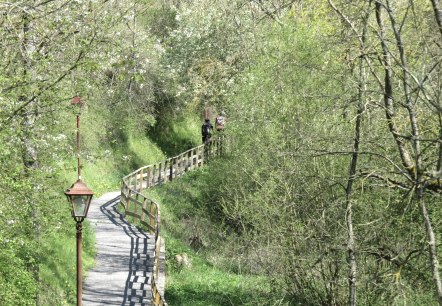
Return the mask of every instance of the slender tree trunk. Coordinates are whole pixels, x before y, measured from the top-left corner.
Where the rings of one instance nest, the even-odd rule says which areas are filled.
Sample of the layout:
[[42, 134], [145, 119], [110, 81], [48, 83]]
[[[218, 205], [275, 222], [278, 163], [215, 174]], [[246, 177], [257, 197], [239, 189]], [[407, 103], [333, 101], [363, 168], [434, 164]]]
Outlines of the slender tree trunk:
[[376, 1], [376, 18], [379, 28], [379, 36], [381, 43], [383, 57], [382, 62], [384, 66], [384, 86], [383, 84], [384, 95], [385, 115], [387, 119], [388, 128], [396, 143], [400, 154], [403, 166], [410, 172], [412, 172], [415, 166], [408, 151], [405, 147], [405, 140], [397, 130], [393, 120], [394, 116], [395, 116], [393, 102], [393, 86], [391, 66], [391, 58], [385, 38], [385, 29], [381, 11], [382, 7], [380, 3]]
[[396, 41], [396, 45], [398, 50], [401, 66], [403, 91], [405, 99], [405, 106], [408, 112], [412, 134], [413, 136], [411, 140], [414, 151], [414, 162], [415, 166], [414, 169], [408, 169], [411, 176], [417, 178], [421, 168], [421, 161], [420, 136], [418, 124], [414, 106], [411, 99], [411, 94], [409, 76], [409, 69], [406, 57], [404, 48], [404, 44], [399, 30], [397, 25], [395, 16], [393, 14], [392, 8], [390, 4], [390, 0], [386, 0], [387, 8], [392, 30], [393, 30]]
[[438, 25], [439, 31], [441, 34], [442, 36], [442, 7], [439, 0], [431, 0], [431, 1], [435, 15], [435, 18]]
[[353, 223], [352, 191], [356, 173], [357, 164], [360, 141], [360, 133], [362, 113], [360, 106], [359, 105], [355, 125], [355, 134], [353, 151], [350, 165], [349, 176], [346, 189], [346, 219], [348, 235], [347, 246], [349, 270], [348, 276], [349, 292], [349, 305], [353, 306], [356, 305], [356, 294], [357, 268], [355, 238]]
[[[438, 179], [439, 181], [442, 173], [442, 117], [440, 113], [439, 114], [439, 136], [439, 156], [438, 156], [436, 176], [438, 177]], [[440, 185], [440, 181], [438, 184]]]
[[136, 44], [137, 18], [136, 20], [137, 14], [136, 1], [133, 2], [132, 12], [133, 16], [132, 21], [132, 27], [130, 27], [128, 22], [129, 29], [131, 30], [132, 34], [131, 40], [132, 40], [131, 56], [132, 58], [133, 64], [131, 68], [133, 70], [129, 80], [128, 89], [129, 102], [130, 100], [131, 102], [133, 95], [133, 88], [135, 81], [135, 74], [134, 76], [137, 67], [136, 50]]
[[[358, 97], [357, 115], [355, 121], [353, 151], [350, 164], [346, 190], [346, 217], [348, 233], [348, 238], [347, 247], [348, 253], [349, 273], [348, 277], [349, 287], [349, 305], [353, 306], [356, 305], [357, 277], [357, 271], [356, 248], [355, 235], [353, 225], [353, 202], [352, 198], [353, 190], [353, 184], [356, 178], [357, 165], [361, 140], [361, 133], [362, 117], [364, 112], [365, 106], [366, 78], [366, 74], [364, 66], [364, 55], [359, 58]], [[364, 21], [361, 43], [361, 54], [365, 54], [365, 46], [366, 32], [368, 16], [367, 16]]]
[[379, 28], [380, 33], [379, 34], [380, 41], [383, 54], [382, 63], [384, 67], [384, 81], [383, 90], [385, 111], [388, 127], [395, 141], [399, 151], [402, 163], [406, 170], [411, 173], [414, 173], [415, 166], [405, 145], [405, 140], [397, 130], [393, 120], [395, 115], [393, 101], [393, 86], [392, 82], [391, 59], [390, 52], [387, 45], [385, 35], [385, 27], [382, 19], [382, 15], [381, 11], [382, 7], [380, 3], [376, 1], [376, 18]]
[[[442, 7], [439, 1], [440, 0], [431, 0], [431, 1], [435, 15], [435, 18], [438, 25], [441, 36], [442, 38]], [[439, 157], [437, 165], [437, 170], [439, 179], [442, 172], [442, 117], [439, 112], [439, 124], [440, 128], [439, 133]], [[440, 181], [438, 184], [440, 185]]]
[[[37, 113], [37, 104], [35, 100], [26, 107], [20, 110], [22, 153], [22, 159], [24, 167], [25, 176], [30, 176], [32, 175], [31, 171], [36, 169], [39, 167], [37, 146], [36, 146], [34, 137], [35, 127], [34, 129]], [[23, 36], [21, 44], [21, 48], [19, 56], [21, 60], [22, 76], [24, 81], [31, 79], [33, 77], [32, 72], [32, 66], [29, 54], [35, 49], [34, 44], [30, 38], [31, 23], [31, 16], [25, 12], [22, 17], [23, 29], [22, 27]], [[28, 204], [32, 207], [30, 216], [32, 221], [35, 240], [40, 244], [41, 234], [41, 225], [39, 215], [38, 203], [30, 199]], [[41, 283], [38, 264], [34, 264], [32, 267], [33, 274], [38, 283]], [[27, 101], [28, 97], [26, 92], [23, 92], [19, 99], [20, 103]], [[38, 289], [35, 298], [35, 303], [37, 306], [41, 304]]]
[[[26, 170], [38, 167], [37, 158], [37, 151], [35, 147], [32, 135], [35, 118], [32, 111], [33, 103], [28, 107], [21, 110], [21, 120], [22, 130], [21, 139], [23, 148], [22, 151], [22, 159]], [[31, 77], [30, 74], [31, 65], [28, 54], [32, 48], [29, 38], [30, 22], [30, 16], [25, 12], [22, 18], [23, 26], [22, 33], [23, 31], [23, 39], [21, 44], [21, 48], [19, 56], [21, 60], [22, 68], [22, 77], [24, 81]], [[20, 97], [20, 102], [24, 102], [27, 100], [26, 93], [22, 93]]]
[[335, 5], [332, 0], [327, 0], [333, 9], [351, 28], [353, 32], [357, 35], [360, 47], [359, 65], [358, 88], [358, 95], [357, 114], [354, 129], [354, 136], [353, 149], [349, 169], [349, 174], [346, 189], [346, 221], [348, 234], [347, 245], [347, 255], [349, 268], [348, 275], [349, 294], [348, 299], [349, 305], [354, 306], [357, 302], [357, 269], [356, 246], [356, 242], [353, 221], [353, 201], [352, 197], [353, 193], [353, 187], [356, 177], [356, 173], [359, 154], [359, 150], [361, 141], [361, 134], [362, 118], [365, 108], [366, 79], [367, 79], [364, 63], [370, 64], [366, 56], [365, 45], [368, 19], [371, 10], [367, 10], [367, 16], [364, 17], [361, 34], [356, 27]]
[[434, 283], [435, 283], [437, 292], [439, 305], [442, 305], [442, 284], [439, 271], [439, 263], [437, 255], [437, 248], [435, 234], [432, 225], [430, 217], [425, 204], [424, 194], [424, 190], [425, 186], [421, 185], [417, 190], [417, 196], [421, 211], [423, 217], [427, 235], [429, 251], [430, 258], [433, 277]]
[[390, 1], [386, 0], [387, 10], [395, 37], [399, 55], [402, 72], [403, 89], [405, 98], [405, 106], [408, 112], [411, 128], [414, 153], [414, 161], [412, 162], [409, 153], [405, 149], [405, 141], [398, 133], [392, 121], [394, 114], [391, 70], [390, 59], [390, 55], [384, 34], [385, 31], [381, 13], [382, 5], [376, 1], [376, 17], [380, 30], [380, 36], [384, 59], [383, 61], [385, 72], [385, 79], [384, 98], [386, 113], [390, 131], [395, 139], [402, 158], [402, 162], [413, 181], [414, 185], [417, 189], [417, 197], [421, 210], [422, 215], [424, 220], [429, 247], [429, 252], [433, 277], [437, 292], [439, 304], [442, 306], [442, 286], [440, 277], [435, 235], [427, 209], [424, 200], [424, 196], [425, 184], [422, 180], [422, 168], [420, 144], [420, 136], [414, 107], [411, 101], [408, 77], [408, 69], [402, 40], [390, 5]]

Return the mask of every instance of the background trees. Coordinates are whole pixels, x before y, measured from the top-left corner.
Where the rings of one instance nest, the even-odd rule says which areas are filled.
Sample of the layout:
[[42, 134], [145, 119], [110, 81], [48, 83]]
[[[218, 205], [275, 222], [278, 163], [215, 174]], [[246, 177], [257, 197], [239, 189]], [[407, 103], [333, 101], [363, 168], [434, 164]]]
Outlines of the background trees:
[[[69, 123], [73, 114], [66, 108], [72, 96], [79, 94], [86, 100], [83, 157], [94, 171], [90, 171], [91, 187], [103, 191], [117, 186], [119, 175], [146, 162], [194, 145], [199, 141], [199, 116], [205, 106], [227, 111], [230, 153], [223, 162], [211, 164], [210, 183], [204, 193], [212, 217], [229, 236], [222, 236], [229, 248], [219, 245], [206, 253], [217, 252], [226, 256], [213, 263], [230, 269], [269, 277], [276, 296], [284, 297], [287, 302], [313, 305], [433, 303], [442, 297], [438, 266], [438, 248], [442, 160], [440, 104], [441, 87], [440, 1], [286, 1], [154, 1], [134, 0], [130, 1], [26, 1], [0, 4], [0, 53], [0, 162], [3, 168], [0, 183], [0, 260], [2, 264], [1, 291], [0, 301], [7, 303], [19, 296], [23, 305], [46, 297], [36, 296], [39, 281], [47, 279], [43, 253], [37, 247], [55, 233], [70, 234], [57, 223], [68, 215], [59, 193], [70, 182], [73, 128]], [[56, 301], [69, 300], [60, 292]]]
[[[0, 304], [8, 305], [51, 304], [60, 305], [72, 301], [70, 280], [71, 266], [74, 266], [68, 244], [60, 248], [66, 237], [73, 237], [70, 227], [63, 224], [70, 224], [69, 214], [61, 191], [69, 186], [74, 169], [71, 160], [73, 156], [74, 112], [68, 109], [71, 98], [75, 95], [80, 95], [93, 113], [98, 126], [83, 125], [90, 133], [85, 133], [84, 159], [97, 164], [99, 160], [109, 156], [100, 145], [107, 142], [104, 116], [99, 111], [105, 109], [98, 98], [109, 89], [102, 86], [110, 60], [119, 61], [124, 54], [120, 47], [125, 42], [114, 40], [115, 31], [124, 26], [131, 8], [140, 3], [115, 1], [20, 1], [0, 3], [0, 55], [0, 160], [2, 172], [0, 180], [0, 244], [1, 286]], [[102, 180], [92, 183], [97, 191], [109, 181]]]
[[430, 2], [363, 2], [356, 4], [329, 0], [328, 5], [292, 5], [277, 22], [262, 23], [253, 30], [256, 48], [247, 67], [237, 75], [237, 82], [230, 99], [231, 124], [230, 129], [235, 136], [232, 165], [214, 170], [225, 174], [218, 182], [221, 186], [212, 199], [218, 202], [226, 222], [244, 238], [246, 248], [240, 247], [250, 271], [264, 270], [297, 300], [313, 304], [354, 304], [358, 301], [363, 304], [390, 303], [411, 299], [425, 303], [436, 300], [428, 292], [439, 292], [436, 239], [438, 230], [432, 223], [438, 219], [437, 204], [440, 200], [440, 187], [437, 176], [439, 160], [439, 140], [440, 50], [438, 29]]

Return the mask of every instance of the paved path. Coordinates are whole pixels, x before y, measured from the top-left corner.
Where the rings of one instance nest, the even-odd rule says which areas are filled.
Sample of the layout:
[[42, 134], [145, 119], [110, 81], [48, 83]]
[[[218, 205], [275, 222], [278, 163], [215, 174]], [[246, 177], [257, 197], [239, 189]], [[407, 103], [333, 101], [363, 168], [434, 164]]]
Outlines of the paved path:
[[83, 284], [83, 306], [124, 305], [151, 305], [145, 300], [150, 300], [150, 272], [152, 268], [154, 244], [154, 238], [150, 235], [139, 230], [124, 220], [122, 215], [116, 209], [119, 204], [120, 191], [107, 193], [99, 198], [92, 201], [87, 218], [95, 231], [97, 253], [95, 267], [87, 272], [87, 277]]

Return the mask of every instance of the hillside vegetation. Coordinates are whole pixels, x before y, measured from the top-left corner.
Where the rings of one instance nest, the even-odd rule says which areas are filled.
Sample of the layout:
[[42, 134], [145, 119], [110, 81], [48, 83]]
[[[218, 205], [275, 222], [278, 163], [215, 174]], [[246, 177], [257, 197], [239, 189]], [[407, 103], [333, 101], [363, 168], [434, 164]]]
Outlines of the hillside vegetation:
[[[104, 192], [118, 190], [121, 177], [139, 167], [171, 156], [199, 144], [201, 115], [205, 109], [226, 110], [228, 147], [225, 156], [188, 177], [154, 191], [164, 207], [163, 228], [168, 252], [168, 284], [165, 297], [174, 305], [442, 305], [442, 284], [439, 267], [441, 231], [442, 110], [442, 6], [439, 0], [358, 1], [228, 0], [39, 1], [0, 2], [0, 250], [0, 305], [69, 305], [75, 301], [75, 230], [63, 192], [76, 180], [75, 117], [78, 111], [69, 102], [77, 94], [85, 103], [81, 117], [83, 178], [98, 196]], [[93, 233], [85, 227], [85, 269], [93, 265]], [[190, 268], [177, 267], [173, 256], [187, 252], [195, 264]]]

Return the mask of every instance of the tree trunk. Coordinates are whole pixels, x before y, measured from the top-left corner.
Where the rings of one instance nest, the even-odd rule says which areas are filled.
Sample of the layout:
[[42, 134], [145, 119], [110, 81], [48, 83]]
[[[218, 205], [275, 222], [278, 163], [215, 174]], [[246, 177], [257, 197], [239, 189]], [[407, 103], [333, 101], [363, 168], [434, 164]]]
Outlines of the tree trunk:
[[[356, 174], [360, 143], [361, 141], [361, 134], [360, 134], [362, 122], [362, 118], [365, 106], [364, 100], [366, 89], [366, 73], [364, 67], [364, 56], [360, 56], [359, 61], [358, 93], [358, 100], [357, 113], [354, 131], [355, 133], [353, 145], [353, 150], [350, 164], [346, 190], [346, 217], [348, 233], [348, 239], [347, 243], [349, 272], [348, 278], [349, 286], [349, 305], [353, 306], [356, 305], [357, 274], [356, 247], [354, 230], [353, 225], [353, 203], [352, 199], [353, 189], [353, 184], [356, 178]], [[365, 54], [365, 41], [368, 15], [364, 20], [363, 30], [361, 44], [361, 54]]]
[[392, 81], [390, 58], [390, 53], [384, 35], [385, 31], [381, 13], [382, 5], [376, 1], [376, 17], [380, 30], [380, 39], [384, 57], [383, 61], [385, 72], [385, 78], [384, 99], [387, 119], [391, 133], [395, 139], [401, 156], [402, 162], [406, 169], [414, 185], [412, 188], [417, 188], [417, 197], [424, 220], [429, 247], [429, 253], [431, 260], [433, 279], [435, 283], [438, 297], [439, 304], [442, 306], [442, 287], [440, 278], [435, 235], [427, 209], [424, 200], [424, 196], [425, 184], [422, 180], [422, 171], [420, 143], [420, 136], [416, 116], [410, 94], [408, 78], [408, 68], [403, 47], [403, 43], [392, 12], [389, 0], [386, 0], [387, 10], [395, 37], [400, 59], [400, 66], [402, 70], [403, 89], [406, 102], [405, 107], [408, 112], [411, 127], [413, 148], [415, 157], [413, 163], [408, 152], [405, 148], [405, 141], [398, 133], [392, 121], [394, 114], [393, 102]]
[[436, 21], [438, 25], [439, 29], [439, 31], [441, 34], [442, 36], [442, 8], [440, 3], [439, 0], [431, 0], [431, 1], [435, 15]]
[[[32, 102], [28, 107], [21, 110], [21, 122], [22, 130], [21, 139], [23, 148], [22, 151], [22, 158], [25, 169], [35, 168], [38, 166], [37, 159], [37, 150], [34, 144], [32, 133], [35, 119], [31, 108], [34, 106], [35, 102]], [[25, 12], [22, 18], [23, 26], [23, 39], [21, 43], [21, 54], [19, 54], [21, 59], [23, 80], [26, 80], [30, 78], [31, 65], [28, 54], [32, 49], [31, 43], [29, 38], [30, 22], [30, 16]], [[28, 100], [24, 92], [19, 98], [20, 102], [24, 102]]]
[[439, 271], [439, 264], [437, 256], [437, 250], [435, 234], [431, 222], [430, 217], [426, 208], [424, 196], [424, 186], [419, 186], [417, 192], [417, 196], [421, 211], [423, 217], [427, 235], [429, 251], [430, 258], [433, 277], [434, 283], [435, 283], [437, 292], [439, 305], [442, 305], [442, 284]]
[[396, 44], [399, 54], [400, 61], [401, 65], [402, 79], [403, 91], [406, 103], [405, 102], [405, 106], [408, 112], [412, 134], [413, 136], [411, 140], [414, 151], [414, 161], [415, 165], [414, 169], [408, 169], [410, 176], [416, 178], [420, 172], [421, 168], [421, 161], [420, 136], [416, 115], [413, 103], [411, 100], [411, 94], [409, 76], [409, 69], [405, 53], [404, 46], [400, 32], [397, 25], [395, 16], [393, 14], [392, 8], [390, 4], [390, 0], [386, 1], [387, 6], [387, 10], [389, 17], [392, 29], [396, 40]]
[[[442, 8], [440, 3], [439, 0], [431, 0], [432, 5], [435, 13], [435, 18], [438, 25], [441, 36], [442, 38]], [[442, 171], [442, 119], [440, 113], [439, 114], [439, 123], [440, 127], [439, 136], [439, 156], [437, 166], [437, 170], [439, 178]]]
[[[35, 136], [35, 122], [37, 114], [37, 102], [34, 100], [24, 108], [20, 110], [20, 114], [22, 153], [22, 159], [24, 167], [24, 176], [32, 176], [31, 170], [35, 170], [39, 167], [38, 160], [38, 153], [34, 138]], [[23, 13], [22, 21], [23, 23], [23, 38], [22, 38], [20, 54], [22, 69], [22, 76], [24, 81], [26, 81], [33, 78], [32, 71], [32, 65], [29, 54], [35, 49], [34, 44], [30, 38], [31, 20], [31, 16], [27, 13]], [[38, 203], [32, 200], [31, 198], [28, 203], [32, 208], [30, 217], [32, 221], [35, 238], [40, 244], [41, 234], [41, 227], [39, 215]], [[38, 264], [34, 264], [31, 268], [35, 278], [40, 283], [41, 283]], [[24, 92], [19, 99], [22, 104], [29, 100]], [[34, 300], [37, 306], [41, 304], [38, 291]]]
[[388, 127], [395, 141], [398, 148], [403, 166], [409, 173], [413, 173], [415, 166], [405, 145], [405, 140], [397, 130], [393, 120], [394, 115], [393, 96], [393, 90], [390, 52], [387, 45], [385, 35], [385, 28], [383, 23], [381, 10], [382, 8], [380, 3], [376, 1], [376, 18], [380, 31], [379, 36], [383, 54], [382, 62], [384, 67], [384, 81], [383, 90], [385, 110]]

